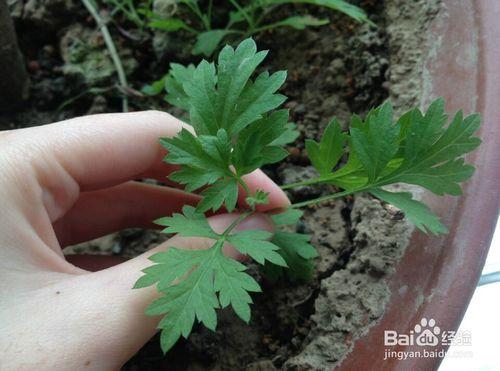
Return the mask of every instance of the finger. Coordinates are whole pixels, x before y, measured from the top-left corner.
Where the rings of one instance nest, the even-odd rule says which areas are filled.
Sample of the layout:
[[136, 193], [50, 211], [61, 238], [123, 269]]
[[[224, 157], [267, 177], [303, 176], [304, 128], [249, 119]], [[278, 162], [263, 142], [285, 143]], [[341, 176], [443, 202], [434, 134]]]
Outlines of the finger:
[[[43, 201], [52, 222], [56, 220], [68, 210], [77, 199], [79, 191], [88, 191], [110, 187], [139, 177], [161, 160], [163, 154], [158, 138], [173, 136], [184, 127], [190, 127], [168, 114], [156, 111], [142, 112], [115, 114], [105, 114], [82, 117], [44, 126], [16, 131], [10, 134], [8, 150], [17, 151], [10, 156], [18, 162], [20, 166], [31, 166], [26, 172], [35, 176], [38, 184], [42, 186]], [[33, 198], [40, 194], [39, 189], [34, 189]], [[20, 157], [18, 152], [22, 152], [24, 159]], [[30, 150], [20, 151], [20, 147]]]
[[124, 262], [128, 259], [120, 256], [95, 255], [71, 254], [65, 256], [66, 260], [77, 267], [83, 269], [87, 271], [94, 272], [102, 270], [116, 265]]
[[163, 216], [168, 216], [175, 212], [180, 212], [185, 204], [194, 205], [199, 201], [200, 197], [180, 190], [137, 182], [127, 182], [120, 185], [102, 190], [82, 193], [78, 200], [64, 216], [53, 224], [59, 243], [63, 247], [92, 239], [127, 228], [151, 228], [155, 227], [152, 221]]
[[[58, 145], [56, 153], [59, 160], [80, 186], [82, 191], [98, 189], [111, 185], [115, 185], [138, 177], [156, 166], [160, 166], [165, 151], [158, 142], [161, 137], [171, 137], [175, 135], [183, 128], [191, 129], [189, 125], [164, 112], [155, 111], [140, 112], [86, 116], [46, 126], [46, 136], [51, 136], [53, 140], [47, 139], [47, 143]], [[58, 133], [61, 139], [51, 135]]]
[[[142, 274], [140, 271], [151, 264], [148, 257], [171, 246], [182, 248], [205, 248], [210, 246], [209, 241], [194, 240], [190, 238], [174, 237], [160, 246], [142, 255], [117, 266], [94, 273], [90, 275], [77, 276], [71, 284], [72, 290], [78, 291], [80, 296], [88, 295], [83, 308], [80, 306], [78, 310], [80, 317], [76, 320], [80, 323], [91, 324], [92, 328], [99, 329], [100, 337], [98, 344], [106, 344], [105, 348], [96, 351], [115, 355], [114, 360], [120, 364], [106, 365], [110, 368], [117, 368], [137, 351], [156, 331], [156, 326], [159, 318], [145, 316], [144, 311], [148, 304], [157, 297], [156, 288], [149, 288], [134, 290], [130, 289]], [[238, 229], [258, 229], [273, 230], [273, 225], [268, 216], [256, 214], [239, 225]], [[237, 214], [227, 214], [210, 217], [210, 225], [217, 231], [222, 232], [236, 218]], [[91, 333], [88, 339], [82, 339], [82, 343], [91, 347], [98, 346], [94, 340], [95, 333]]]
[[[243, 176], [243, 179], [247, 185], [251, 193], [254, 194], [258, 189], [268, 193], [269, 204], [265, 204], [257, 205], [256, 209], [261, 212], [263, 212], [275, 209], [283, 209], [287, 207], [291, 204], [290, 201], [283, 190], [261, 170], [258, 169], [247, 175]], [[238, 201], [240, 205], [245, 205], [246, 203], [245, 199], [247, 196], [246, 192], [241, 188], [238, 197]]]

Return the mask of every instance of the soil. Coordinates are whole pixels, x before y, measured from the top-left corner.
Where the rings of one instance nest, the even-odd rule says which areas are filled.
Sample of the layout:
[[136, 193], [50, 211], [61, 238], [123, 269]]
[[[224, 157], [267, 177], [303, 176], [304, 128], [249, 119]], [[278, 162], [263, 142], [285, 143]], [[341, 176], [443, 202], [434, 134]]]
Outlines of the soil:
[[[359, 195], [332, 203], [308, 208], [297, 228], [300, 232], [310, 233], [321, 256], [317, 259], [314, 279], [308, 283], [294, 283], [283, 280], [276, 283], [266, 282], [252, 263], [248, 269], [261, 284], [264, 293], [255, 295], [251, 323], [249, 327], [228, 310], [220, 311], [217, 333], [198, 325], [187, 340], [182, 340], [164, 357], [156, 336], [124, 366], [123, 370], [238, 370], [331, 370], [349, 353], [356, 339], [363, 335], [383, 314], [391, 294], [385, 280], [393, 271], [408, 242], [413, 227], [383, 204], [367, 195]], [[355, 24], [345, 16], [315, 9], [312, 14], [332, 19], [329, 26], [299, 32], [286, 30], [265, 33], [257, 38], [258, 47], [272, 50], [265, 67], [271, 70], [286, 69], [289, 77], [282, 92], [290, 98], [286, 104], [302, 135], [290, 149], [291, 155], [285, 163], [264, 170], [279, 183], [289, 183], [310, 177], [314, 172], [303, 152], [303, 138], [318, 138], [333, 115], [346, 126], [352, 112], [363, 115], [372, 107], [390, 97], [398, 113], [420, 103], [425, 89], [424, 68], [421, 61], [421, 47], [426, 29], [441, 5], [439, 0], [422, 0], [409, 2], [401, 0], [368, 0], [356, 2], [368, 11], [370, 18], [378, 27]], [[121, 107], [109, 58], [99, 34], [81, 4], [70, 0], [32, 0], [15, 2], [12, 12], [32, 81], [31, 98], [23, 112], [0, 115], [0, 128], [12, 128], [43, 124], [87, 113], [119, 111]], [[166, 72], [166, 61], [190, 62], [185, 46], [174, 52], [180, 41], [170, 37], [160, 46], [161, 35], [147, 39], [140, 33], [132, 35], [112, 29], [132, 85], [136, 89]], [[153, 231], [128, 230], [71, 248], [67, 251], [118, 255], [132, 257], [161, 242], [166, 237]], [[160, 100], [136, 95], [128, 99], [134, 109], [153, 108], [170, 109]], [[293, 202], [301, 201], [331, 191], [327, 188], [304, 187], [288, 193]], [[292, 12], [292, 8], [283, 8], [283, 12]], [[100, 74], [88, 74], [96, 69]]]

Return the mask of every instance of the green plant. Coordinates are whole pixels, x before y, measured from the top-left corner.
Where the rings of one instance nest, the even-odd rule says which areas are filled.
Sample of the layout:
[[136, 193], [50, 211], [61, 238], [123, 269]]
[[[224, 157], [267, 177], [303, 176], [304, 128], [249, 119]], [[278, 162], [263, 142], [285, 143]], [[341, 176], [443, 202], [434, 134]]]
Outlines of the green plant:
[[[97, 6], [93, 0], [82, 0], [82, 2], [91, 15], [94, 19], [96, 23], [99, 28], [102, 35], [111, 58], [115, 67], [120, 85], [123, 90], [128, 90], [128, 84], [124, 68], [121, 60], [117, 50], [110, 33], [104, 21], [100, 15], [98, 11]], [[128, 99], [126, 94], [122, 94], [122, 111], [127, 112], [129, 107], [128, 104]]]
[[[275, 7], [286, 4], [300, 3], [326, 7], [344, 13], [359, 22], [369, 22], [365, 12], [359, 8], [342, 0], [251, 0], [244, 2], [240, 0], [228, 0], [233, 9], [229, 14], [227, 22], [224, 27], [214, 27], [214, 0], [209, 0], [204, 11], [197, 0], [176, 0], [175, 3], [182, 6], [186, 11], [192, 15], [192, 19], [186, 19], [179, 15], [166, 17], [162, 17], [153, 12], [149, 13], [150, 27], [170, 32], [184, 30], [196, 36], [196, 41], [192, 50], [193, 54], [211, 56], [228, 36], [234, 36], [240, 40], [256, 34], [266, 30], [282, 27], [290, 27], [301, 30], [310, 26], [321, 26], [330, 22], [326, 19], [320, 19], [307, 15], [296, 15], [271, 23], [266, 23], [267, 17]], [[180, 12], [176, 14], [186, 14]]]
[[117, 14], [121, 13], [122, 14], [139, 29], [143, 29], [147, 26], [148, 22], [148, 17], [151, 13], [151, 9], [153, 4], [153, 0], [143, 0], [139, 1], [133, 0], [104, 0], [103, 2], [107, 5], [111, 7], [110, 15], [112, 18]]
[[[170, 179], [184, 185], [187, 191], [194, 191], [203, 187], [202, 198], [197, 207], [185, 206], [182, 213], [159, 219], [156, 223], [165, 227], [164, 233], [177, 233], [186, 237], [204, 237], [214, 241], [208, 250], [196, 251], [173, 248], [152, 256], [153, 266], [144, 269], [144, 274], [136, 283], [135, 288], [156, 285], [162, 296], [149, 306], [146, 313], [150, 315], [165, 315], [160, 324], [162, 349], [167, 352], [181, 336], [188, 336], [196, 319], [213, 331], [217, 325], [216, 309], [230, 305], [241, 319], [248, 322], [250, 317], [251, 292], [260, 292], [260, 286], [245, 270], [245, 266], [224, 256], [221, 247], [227, 242], [262, 265], [265, 274], [274, 279], [284, 272], [292, 279], [306, 279], [312, 275], [312, 260], [317, 254], [306, 235], [281, 231], [272, 234], [261, 230], [235, 232], [235, 227], [256, 210], [256, 205], [268, 203], [267, 196], [261, 189], [252, 194], [243, 177], [261, 166], [277, 162], [288, 156], [283, 146], [297, 137], [293, 124], [288, 123], [289, 111], [279, 108], [286, 98], [277, 92], [286, 79], [286, 72], [262, 73], [252, 79], [253, 73], [267, 55], [266, 51], [257, 51], [253, 39], [246, 39], [235, 49], [229, 46], [223, 48], [215, 65], [204, 60], [196, 66], [171, 65], [171, 72], [166, 82], [168, 102], [189, 112], [189, 120], [194, 132], [184, 129], [176, 137], [161, 139], [161, 143], [169, 151], [164, 161], [180, 166], [179, 170], [170, 175]], [[437, 99], [424, 114], [415, 108], [394, 121], [391, 104], [387, 102], [369, 112], [364, 120], [354, 114], [347, 134], [335, 119], [331, 120], [319, 143], [308, 139], [306, 146], [310, 160], [319, 173], [318, 177], [298, 183], [284, 185], [285, 189], [304, 185], [329, 184], [343, 191], [291, 205], [288, 210], [276, 210], [272, 217], [277, 226], [296, 224], [302, 214], [298, 208], [361, 192], [367, 192], [401, 209], [412, 222], [424, 232], [445, 233], [446, 229], [424, 204], [412, 198], [411, 193], [387, 191], [381, 187], [400, 182], [421, 186], [438, 195], [460, 195], [460, 184], [473, 174], [474, 167], [464, 163], [463, 156], [478, 146], [481, 140], [473, 135], [480, 125], [480, 117], [474, 114], [464, 118], [459, 111], [448, 125], [443, 99]], [[222, 233], [217, 233], [210, 228], [204, 213], [210, 210], [216, 211], [223, 207], [230, 212], [236, 209], [240, 186], [246, 196], [246, 204], [237, 220]]]

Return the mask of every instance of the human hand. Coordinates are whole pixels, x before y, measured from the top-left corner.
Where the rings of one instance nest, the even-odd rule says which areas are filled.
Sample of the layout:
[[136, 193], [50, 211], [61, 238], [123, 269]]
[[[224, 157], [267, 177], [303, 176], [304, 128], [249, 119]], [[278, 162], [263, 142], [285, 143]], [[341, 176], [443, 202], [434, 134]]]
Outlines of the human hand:
[[[134, 113], [87, 116], [36, 128], [0, 132], [0, 205], [0, 370], [39, 370], [118, 369], [154, 334], [158, 319], [144, 316], [144, 309], [157, 296], [155, 288], [132, 290], [132, 286], [141, 275], [141, 270], [151, 264], [149, 256], [170, 246], [185, 248], [208, 248], [208, 241], [200, 238], [182, 238], [175, 236], [161, 245], [133, 259], [117, 265], [107, 257], [73, 256], [69, 262], [61, 252], [64, 247], [130, 227], [152, 227], [151, 220], [182, 210], [183, 204], [196, 204], [200, 197], [175, 189], [136, 182], [132, 179], [151, 178], [163, 180], [173, 168], [161, 162], [164, 153], [157, 138], [175, 135], [185, 124], [165, 113], [152, 111]], [[251, 190], [262, 189], [269, 193], [268, 209], [287, 207], [289, 201], [279, 187], [259, 170], [244, 178]], [[272, 222], [263, 214], [256, 214], [240, 224], [239, 229], [273, 229]], [[238, 216], [234, 213], [213, 216], [208, 220], [214, 229], [221, 232]], [[236, 258], [241, 258], [229, 247], [226, 252]], [[90, 271], [107, 267], [94, 273]]]

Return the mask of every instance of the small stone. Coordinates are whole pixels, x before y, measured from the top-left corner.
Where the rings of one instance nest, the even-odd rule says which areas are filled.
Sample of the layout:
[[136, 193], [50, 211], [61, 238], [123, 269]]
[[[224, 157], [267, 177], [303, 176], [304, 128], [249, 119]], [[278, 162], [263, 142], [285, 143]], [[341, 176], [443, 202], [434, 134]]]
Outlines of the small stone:
[[40, 69], [40, 65], [38, 61], [36, 60], [32, 60], [28, 62], [27, 67], [28, 71], [32, 73], [36, 72]]

